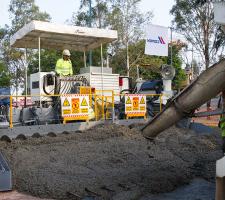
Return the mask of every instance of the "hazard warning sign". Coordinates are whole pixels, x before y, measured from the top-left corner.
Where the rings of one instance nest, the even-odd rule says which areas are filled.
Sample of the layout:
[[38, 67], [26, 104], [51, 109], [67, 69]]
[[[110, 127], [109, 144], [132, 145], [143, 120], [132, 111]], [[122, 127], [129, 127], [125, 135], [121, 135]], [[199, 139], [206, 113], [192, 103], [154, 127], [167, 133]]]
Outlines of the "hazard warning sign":
[[129, 94], [125, 95], [125, 114], [128, 116], [145, 116], [146, 110], [146, 96], [141, 94]]
[[89, 95], [85, 94], [67, 94], [64, 96], [63, 94], [61, 97], [62, 118], [66, 119], [70, 118], [71, 120], [75, 119], [74, 120], [84, 119], [85, 115], [86, 116], [88, 120], [89, 110]]
[[88, 104], [85, 98], [84, 97], [81, 103], [81, 106], [87, 106]]
[[139, 97], [133, 97], [133, 109], [134, 111], [138, 111], [139, 109]]
[[72, 98], [72, 113], [79, 113], [80, 111], [79, 112], [80, 108], [80, 98]]
[[130, 97], [128, 95], [126, 102], [126, 104], [132, 104], [131, 101]]
[[65, 98], [65, 100], [63, 102], [63, 106], [65, 107], [69, 107], [70, 105], [70, 104], [67, 98]]
[[145, 100], [143, 96], [140, 101], [140, 104], [145, 104]]

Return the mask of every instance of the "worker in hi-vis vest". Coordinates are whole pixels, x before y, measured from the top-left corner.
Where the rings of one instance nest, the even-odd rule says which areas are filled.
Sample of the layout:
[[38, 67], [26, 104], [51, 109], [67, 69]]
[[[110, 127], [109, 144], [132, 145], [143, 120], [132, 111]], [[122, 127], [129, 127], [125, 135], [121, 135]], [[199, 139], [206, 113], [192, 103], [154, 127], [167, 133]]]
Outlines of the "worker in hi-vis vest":
[[56, 68], [55, 69], [56, 73], [60, 75], [61, 76], [73, 75], [72, 63], [70, 59], [70, 55], [71, 55], [69, 50], [65, 49], [62, 54], [63, 57], [59, 59], [58, 60], [56, 64]]

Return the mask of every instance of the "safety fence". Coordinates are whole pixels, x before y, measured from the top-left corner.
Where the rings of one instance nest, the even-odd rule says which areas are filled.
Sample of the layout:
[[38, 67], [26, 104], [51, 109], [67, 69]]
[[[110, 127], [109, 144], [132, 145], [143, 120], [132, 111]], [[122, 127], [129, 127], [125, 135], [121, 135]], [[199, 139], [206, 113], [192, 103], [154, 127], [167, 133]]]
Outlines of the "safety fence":
[[163, 105], [162, 94], [116, 94], [111, 90], [96, 90], [94, 91], [90, 88], [80, 88], [79, 93], [77, 94], [42, 95], [22, 95], [18, 96], [14, 95], [4, 95], [0, 96], [0, 128], [3, 123], [7, 128], [7, 121], [10, 128], [22, 125], [36, 125], [58, 123], [66, 123], [69, 121], [84, 121], [113, 120], [118, 119], [141, 118], [145, 118], [152, 116], [161, 111]]

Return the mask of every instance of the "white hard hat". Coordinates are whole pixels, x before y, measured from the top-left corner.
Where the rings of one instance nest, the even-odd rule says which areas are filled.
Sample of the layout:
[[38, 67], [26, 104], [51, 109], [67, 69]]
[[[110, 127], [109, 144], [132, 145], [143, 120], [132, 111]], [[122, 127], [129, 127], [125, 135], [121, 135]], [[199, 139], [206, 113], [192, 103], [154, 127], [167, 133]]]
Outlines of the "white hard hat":
[[71, 55], [69, 50], [67, 49], [63, 50], [63, 53], [62, 54], [66, 56], [70, 56]]

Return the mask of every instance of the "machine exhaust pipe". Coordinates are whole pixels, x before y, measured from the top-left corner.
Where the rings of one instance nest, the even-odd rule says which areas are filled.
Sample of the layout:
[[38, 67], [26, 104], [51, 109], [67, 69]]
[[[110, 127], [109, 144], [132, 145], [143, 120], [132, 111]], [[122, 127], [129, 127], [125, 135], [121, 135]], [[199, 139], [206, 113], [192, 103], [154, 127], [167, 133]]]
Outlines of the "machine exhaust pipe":
[[225, 90], [225, 58], [205, 71], [193, 82], [188, 86], [181, 92], [170, 101], [162, 111], [146, 124], [142, 129], [143, 136], [149, 139], [154, 139], [159, 133], [168, 128], [180, 120], [184, 117], [189, 116], [199, 107], [203, 104], [208, 101], [219, 93]]

